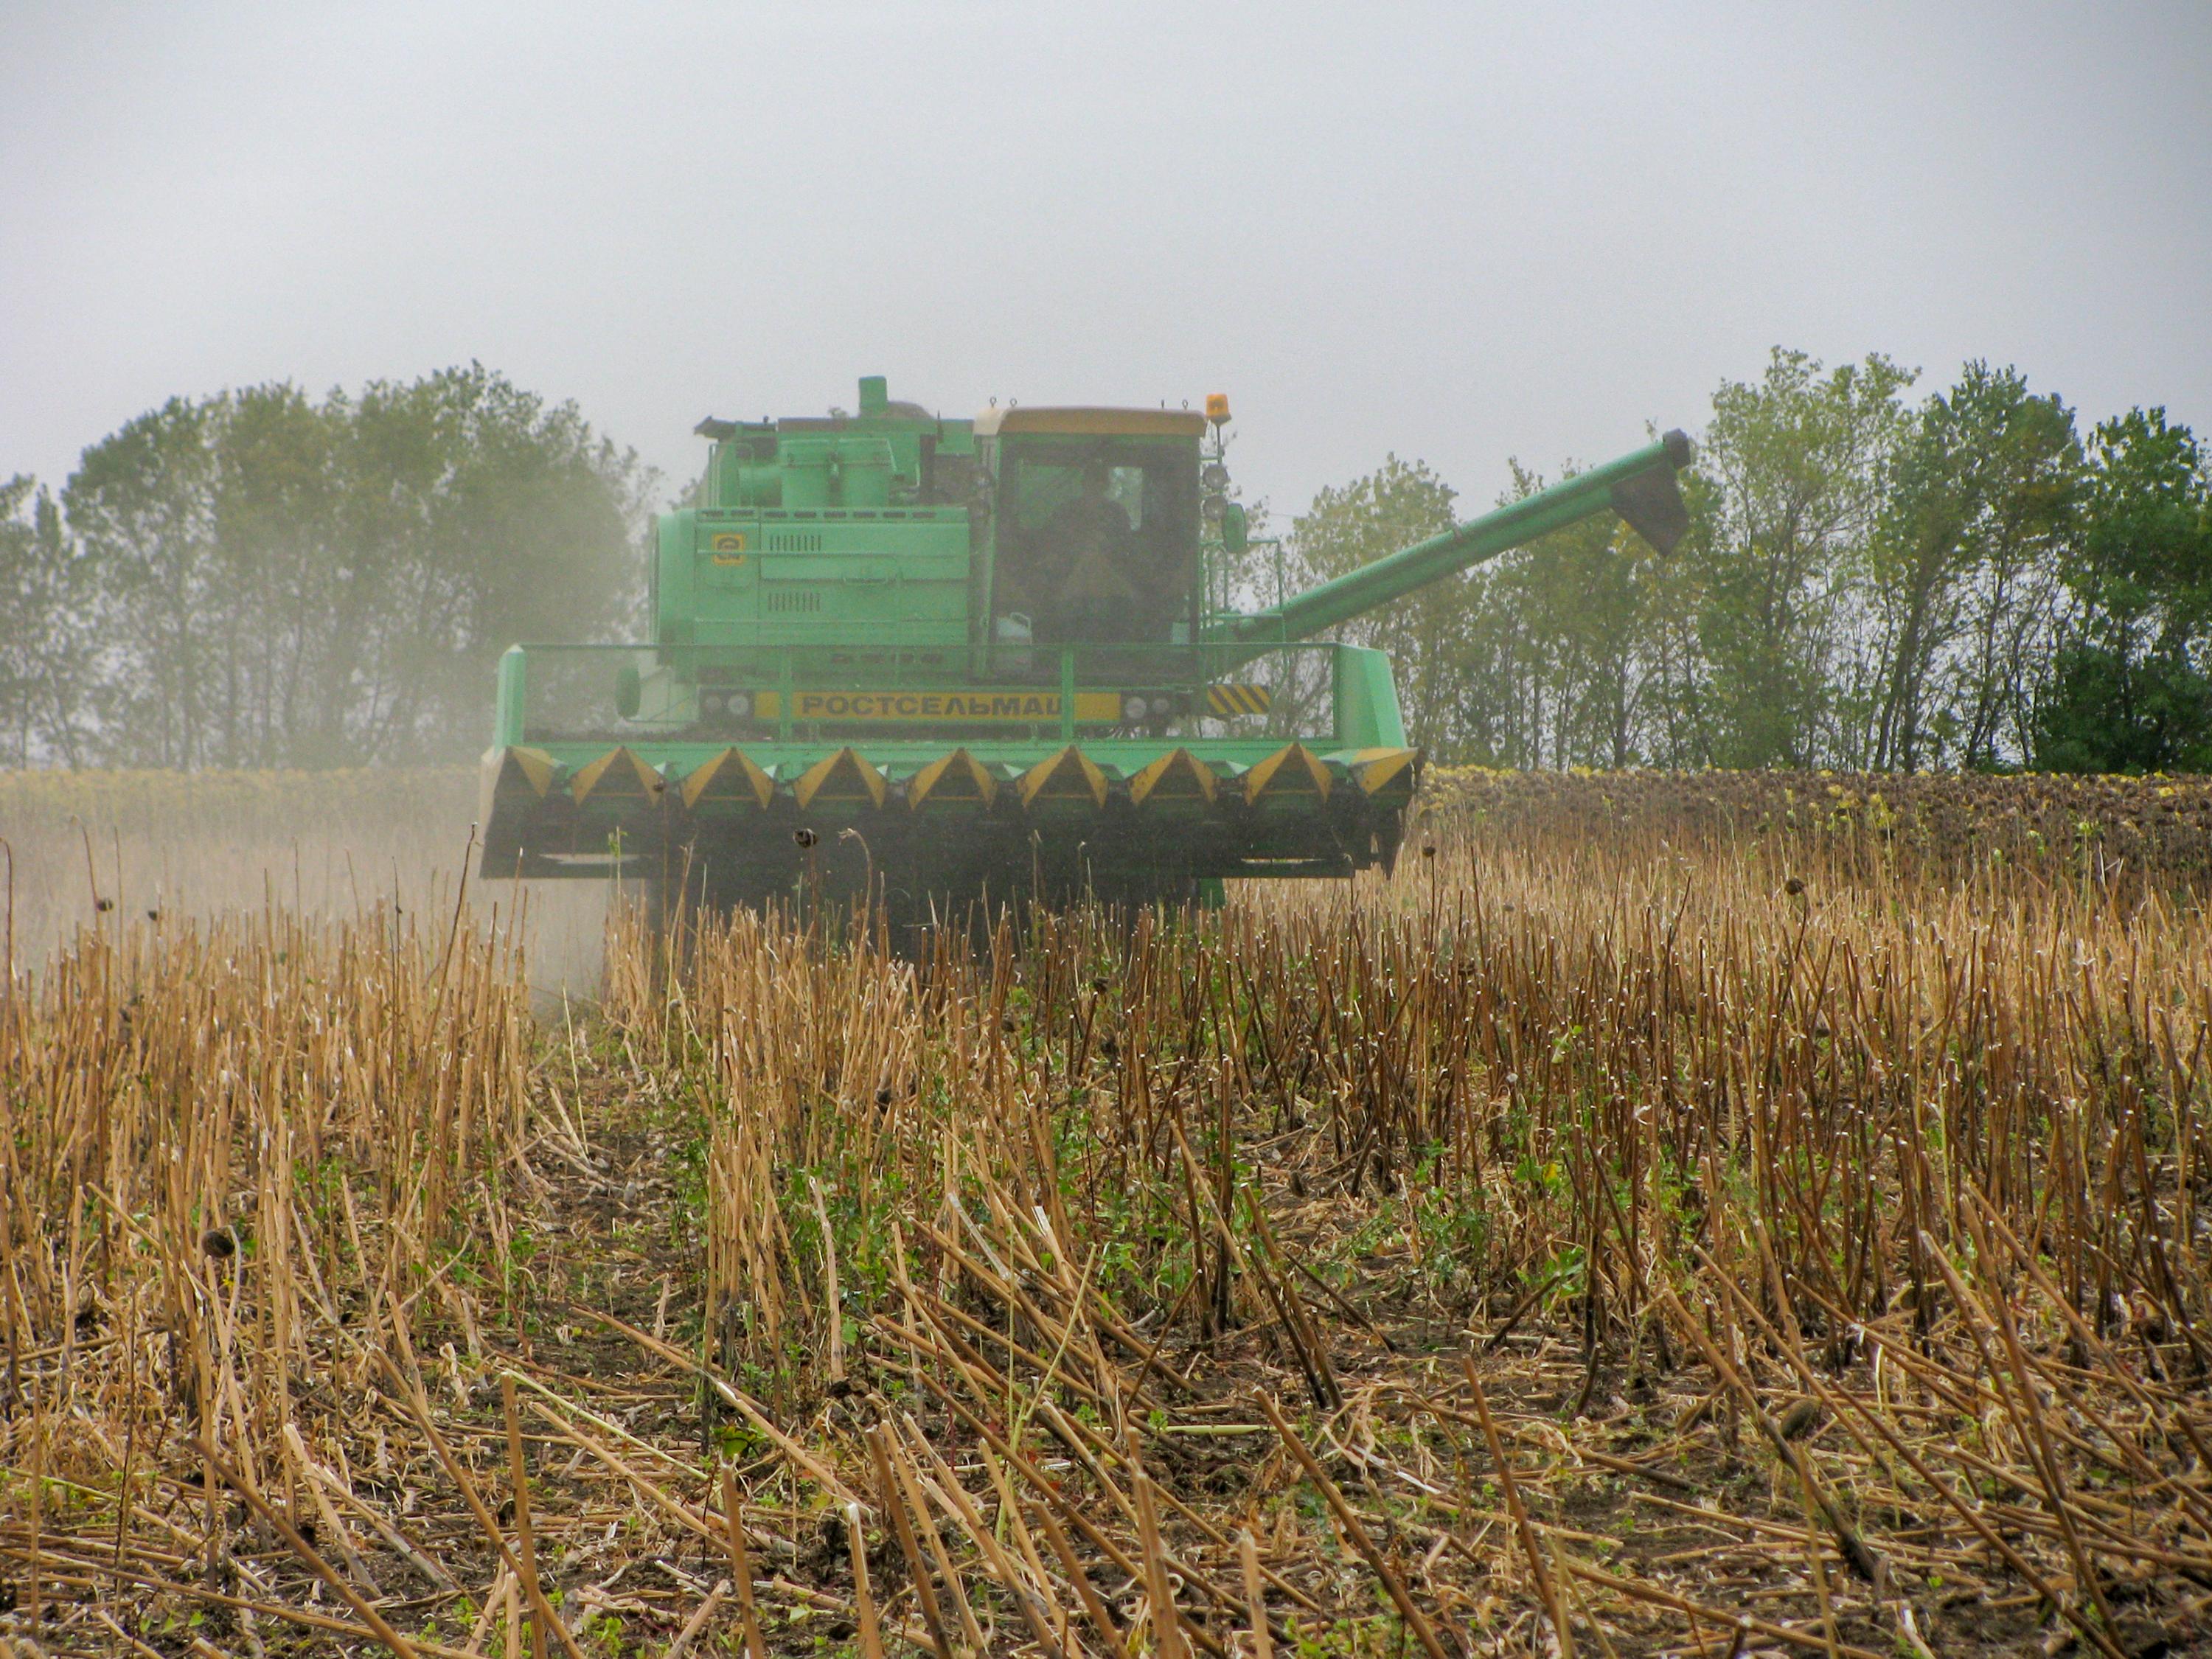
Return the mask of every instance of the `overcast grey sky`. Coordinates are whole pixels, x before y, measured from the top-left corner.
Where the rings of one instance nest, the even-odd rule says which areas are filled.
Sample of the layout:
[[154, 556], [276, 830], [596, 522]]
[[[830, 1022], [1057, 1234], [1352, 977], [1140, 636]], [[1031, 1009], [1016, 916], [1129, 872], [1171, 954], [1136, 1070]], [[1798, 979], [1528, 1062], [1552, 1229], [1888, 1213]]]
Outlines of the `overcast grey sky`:
[[955, 415], [987, 400], [1156, 402], [1227, 390], [1240, 417], [1232, 461], [1247, 489], [1286, 511], [1395, 451], [1425, 458], [1476, 504], [1504, 486], [1506, 460], [1601, 459], [1641, 441], [1646, 423], [1697, 425], [1721, 379], [1755, 375], [1776, 343], [1836, 359], [1886, 350], [1942, 383], [1969, 356], [2015, 364], [2092, 420], [2139, 402], [2212, 429], [2212, 5], [1458, 5], [526, 4], [26, 5], [0, 7], [0, 469], [62, 479], [82, 447], [168, 395], [288, 377], [314, 391], [477, 358], [584, 411], [678, 479], [696, 465], [699, 416], [800, 413], [851, 400], [859, 374]]

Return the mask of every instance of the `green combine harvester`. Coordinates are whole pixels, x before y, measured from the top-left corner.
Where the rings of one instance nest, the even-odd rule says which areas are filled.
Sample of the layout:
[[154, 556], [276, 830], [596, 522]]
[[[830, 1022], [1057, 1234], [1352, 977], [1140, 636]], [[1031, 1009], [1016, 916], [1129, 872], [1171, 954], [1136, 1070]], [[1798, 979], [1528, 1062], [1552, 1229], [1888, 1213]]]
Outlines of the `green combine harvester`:
[[722, 907], [823, 891], [872, 895], [906, 919], [987, 898], [1209, 901], [1226, 878], [1340, 877], [1395, 860], [1421, 758], [1407, 744], [1387, 655], [1312, 636], [1478, 562], [1610, 508], [1663, 550], [1687, 526], [1674, 476], [1691, 452], [1680, 432], [1356, 571], [1256, 610], [1234, 603], [1267, 575], [1223, 465], [1225, 397], [1188, 409], [994, 406], [971, 421], [943, 419], [862, 379], [857, 414], [698, 425], [713, 446], [692, 505], [659, 518], [649, 644], [516, 646], [500, 662], [495, 735], [483, 769], [485, 874], [687, 881], [696, 899]]

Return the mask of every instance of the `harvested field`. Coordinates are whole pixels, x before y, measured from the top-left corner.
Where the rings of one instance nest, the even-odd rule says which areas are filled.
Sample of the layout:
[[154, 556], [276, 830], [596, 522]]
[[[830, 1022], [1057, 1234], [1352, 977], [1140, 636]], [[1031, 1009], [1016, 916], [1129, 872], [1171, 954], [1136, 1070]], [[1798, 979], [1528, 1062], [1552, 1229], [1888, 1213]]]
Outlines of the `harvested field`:
[[2212, 788], [2202, 779], [2166, 777], [1880, 775], [1780, 772], [1519, 774], [1437, 768], [1428, 780], [1429, 806], [1490, 840], [1571, 834], [1719, 850], [1764, 851], [1821, 863], [1850, 879], [1954, 880], [2014, 867], [2039, 880], [2088, 878], [2110, 890], [2195, 888], [2212, 878]]
[[102, 911], [0, 1004], [6, 1504], [0, 1547], [15, 1628], [52, 1652], [788, 1653], [1983, 1654], [2190, 1651], [2212, 1611], [2205, 1154], [2212, 945], [2198, 903], [2209, 788], [2188, 782], [1446, 777], [1391, 881], [1243, 892], [1196, 921], [1068, 916], [915, 962], [836, 924], [742, 916], [655, 941], [617, 911], [596, 1008], [534, 1018], [512, 932], [384, 902], [307, 919], [275, 902], [216, 920]]

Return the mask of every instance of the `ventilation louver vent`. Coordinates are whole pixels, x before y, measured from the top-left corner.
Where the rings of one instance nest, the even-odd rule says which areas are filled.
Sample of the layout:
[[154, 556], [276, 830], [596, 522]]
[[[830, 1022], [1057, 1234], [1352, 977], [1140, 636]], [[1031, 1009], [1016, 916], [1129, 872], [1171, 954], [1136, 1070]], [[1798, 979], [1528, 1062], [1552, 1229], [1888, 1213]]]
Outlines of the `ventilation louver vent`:
[[769, 592], [765, 596], [765, 609], [771, 613], [818, 613], [822, 607], [822, 595], [817, 592], [809, 590], [792, 592]]

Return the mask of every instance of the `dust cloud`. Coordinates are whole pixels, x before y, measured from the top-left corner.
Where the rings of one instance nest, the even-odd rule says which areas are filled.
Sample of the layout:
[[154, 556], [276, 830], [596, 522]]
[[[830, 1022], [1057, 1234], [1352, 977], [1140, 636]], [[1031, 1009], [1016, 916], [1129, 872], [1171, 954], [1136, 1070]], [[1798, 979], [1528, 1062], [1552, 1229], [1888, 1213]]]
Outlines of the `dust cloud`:
[[421, 921], [427, 914], [512, 938], [519, 927], [528, 981], [541, 1011], [599, 996], [606, 913], [621, 892], [614, 882], [463, 879], [477, 804], [474, 769], [453, 767], [317, 773], [33, 772], [0, 775], [0, 860], [6, 863], [6, 948], [16, 973], [39, 978], [85, 929], [127, 927], [175, 930], [249, 909], [287, 912], [309, 921], [356, 919], [398, 910]]

